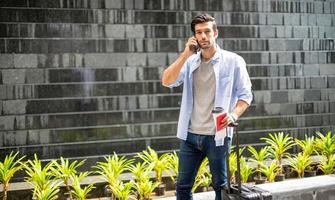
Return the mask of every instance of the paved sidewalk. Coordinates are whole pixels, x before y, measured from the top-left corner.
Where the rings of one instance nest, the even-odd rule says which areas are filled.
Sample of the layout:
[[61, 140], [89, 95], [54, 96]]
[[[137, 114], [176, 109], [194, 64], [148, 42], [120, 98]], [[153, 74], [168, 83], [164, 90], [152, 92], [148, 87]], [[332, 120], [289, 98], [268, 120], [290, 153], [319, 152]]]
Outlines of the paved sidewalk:
[[[205, 192], [197, 193], [193, 194], [193, 199], [196, 200], [214, 200], [215, 198], [215, 192], [213, 191], [208, 191], [210, 192]], [[174, 195], [173, 197], [160, 198], [157, 200], [175, 200], [176, 198]]]

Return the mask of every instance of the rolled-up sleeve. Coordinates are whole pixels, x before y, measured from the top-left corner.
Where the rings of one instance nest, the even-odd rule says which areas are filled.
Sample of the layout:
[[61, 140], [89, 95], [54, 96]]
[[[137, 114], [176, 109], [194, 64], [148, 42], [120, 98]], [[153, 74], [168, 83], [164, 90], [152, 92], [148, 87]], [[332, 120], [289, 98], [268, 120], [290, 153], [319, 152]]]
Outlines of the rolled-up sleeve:
[[249, 75], [246, 68], [246, 64], [244, 60], [241, 56], [237, 56], [236, 59], [235, 82], [235, 93], [237, 96], [238, 100], [242, 100], [249, 104], [250, 105], [252, 101], [253, 98], [251, 90], [252, 85], [250, 79]]

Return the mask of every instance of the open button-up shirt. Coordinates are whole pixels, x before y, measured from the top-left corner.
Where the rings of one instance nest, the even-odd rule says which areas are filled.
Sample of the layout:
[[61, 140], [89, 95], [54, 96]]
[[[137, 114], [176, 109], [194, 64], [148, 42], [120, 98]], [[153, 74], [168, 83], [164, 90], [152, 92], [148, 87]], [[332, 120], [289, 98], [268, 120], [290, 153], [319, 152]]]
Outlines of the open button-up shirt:
[[[215, 92], [214, 107], [222, 107], [226, 112], [231, 112], [238, 100], [242, 100], [250, 105], [252, 100], [251, 83], [246, 67], [246, 63], [242, 57], [234, 53], [221, 49], [217, 45], [216, 52], [211, 60], [214, 70], [216, 86]], [[182, 68], [176, 81], [168, 87], [177, 87], [183, 83], [183, 93], [177, 131], [177, 137], [185, 141], [187, 137], [189, 124], [193, 106], [193, 93], [192, 89], [193, 79], [193, 72], [199, 67], [201, 60], [201, 53], [198, 52], [187, 59]], [[227, 128], [227, 134], [231, 139], [233, 135], [233, 128]], [[224, 140], [220, 139], [216, 141], [216, 145], [220, 146], [224, 144]]]

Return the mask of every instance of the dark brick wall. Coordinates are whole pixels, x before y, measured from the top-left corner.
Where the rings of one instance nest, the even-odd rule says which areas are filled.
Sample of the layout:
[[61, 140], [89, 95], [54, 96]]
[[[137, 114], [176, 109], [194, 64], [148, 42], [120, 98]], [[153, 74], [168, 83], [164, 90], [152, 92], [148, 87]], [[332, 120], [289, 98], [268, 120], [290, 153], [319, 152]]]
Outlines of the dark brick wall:
[[195, 0], [38, 0], [0, 0], [0, 157], [12, 150], [19, 150], [30, 157], [36, 152], [45, 159], [62, 156], [75, 158], [84, 157], [95, 159], [113, 152], [130, 154], [143, 150], [149, 145], [158, 150], [167, 151], [180, 147], [175, 137], [177, 121], [181, 97], [181, 88], [169, 89], [161, 86], [160, 77], [164, 67], [170, 64], [184, 48], [184, 42], [191, 34], [189, 25], [191, 18], [199, 12], [206, 11], [215, 16], [220, 33], [217, 42], [222, 47], [236, 52], [244, 57], [252, 80], [254, 99], [250, 108], [240, 121], [241, 139], [242, 144], [261, 144], [259, 138], [265, 136], [270, 132], [285, 131], [295, 137], [301, 137], [305, 134], [312, 134], [316, 131], [335, 130], [335, 1], [291, 0], [213, 0], [207, 1]]

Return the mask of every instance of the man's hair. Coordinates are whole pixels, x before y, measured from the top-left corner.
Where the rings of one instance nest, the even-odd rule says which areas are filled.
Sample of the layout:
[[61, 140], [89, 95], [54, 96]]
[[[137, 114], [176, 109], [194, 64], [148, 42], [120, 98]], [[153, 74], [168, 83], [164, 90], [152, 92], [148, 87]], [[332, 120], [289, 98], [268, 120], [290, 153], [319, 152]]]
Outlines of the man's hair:
[[206, 13], [202, 13], [204, 14], [197, 15], [196, 18], [195, 16], [191, 23], [191, 29], [194, 35], [195, 33], [195, 25], [198, 24], [208, 22], [212, 22], [213, 26], [214, 27], [212, 27], [215, 32], [217, 29], [217, 27], [214, 17], [213, 17], [210, 15]]

